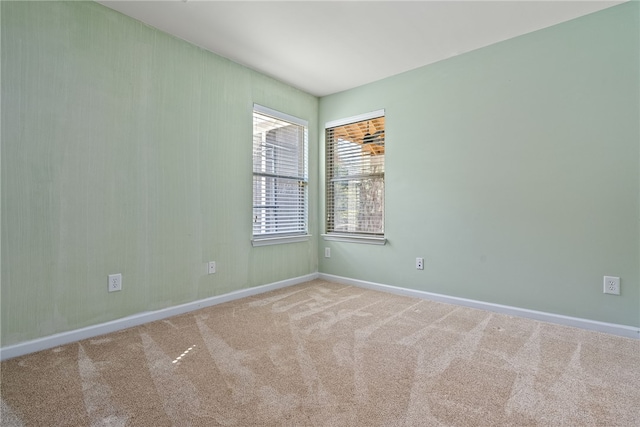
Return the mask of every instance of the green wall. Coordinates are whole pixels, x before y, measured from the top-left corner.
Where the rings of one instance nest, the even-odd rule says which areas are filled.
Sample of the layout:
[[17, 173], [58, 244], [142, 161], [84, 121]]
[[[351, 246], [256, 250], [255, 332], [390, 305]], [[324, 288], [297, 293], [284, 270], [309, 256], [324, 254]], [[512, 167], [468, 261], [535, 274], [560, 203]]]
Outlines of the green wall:
[[[330, 259], [320, 258], [320, 272], [352, 278], [524, 308], [634, 326], [640, 326], [640, 64], [639, 4], [631, 2], [332, 96], [320, 99], [320, 123], [386, 108], [386, 247], [322, 241], [319, 246], [332, 248]], [[622, 296], [602, 295], [603, 275], [621, 276]], [[425, 257], [425, 271], [415, 270], [415, 257]]]
[[[1, 2], [1, 9], [1, 307], [1, 346], [7, 345], [318, 271], [375, 282], [609, 322], [640, 326], [640, 110], [639, 5], [633, 2], [342, 93], [318, 99], [91, 2]], [[318, 131], [325, 122], [382, 108], [387, 111], [386, 247], [318, 240], [323, 214], [322, 180], [323, 146]], [[310, 242], [251, 248], [251, 108], [255, 102], [310, 121], [310, 225], [313, 236]], [[602, 295], [602, 275], [622, 277], [622, 296]], [[123, 273], [123, 292], [106, 293], [108, 273]], [[218, 274], [207, 276], [205, 262], [217, 260]], [[425, 271], [414, 270], [416, 256], [426, 257]], [[332, 247], [332, 258], [317, 257], [323, 247]]]
[[[318, 128], [318, 99], [140, 23], [93, 2], [1, 2], [2, 41], [2, 147], [1, 162], [2, 207], [1, 340], [3, 346], [245, 288], [317, 272]], [[313, 237], [310, 242], [251, 248], [252, 162], [252, 107], [254, 102], [309, 120], [310, 158], [310, 220]], [[123, 274], [123, 292], [107, 293], [107, 274]], [[217, 275], [206, 275], [206, 261], [217, 260]]]

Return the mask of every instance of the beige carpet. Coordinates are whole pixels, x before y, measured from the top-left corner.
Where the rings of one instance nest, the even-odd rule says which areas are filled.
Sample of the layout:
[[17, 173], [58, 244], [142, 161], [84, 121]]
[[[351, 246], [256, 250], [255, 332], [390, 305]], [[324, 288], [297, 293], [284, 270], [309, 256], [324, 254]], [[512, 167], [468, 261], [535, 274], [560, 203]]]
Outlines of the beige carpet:
[[426, 426], [553, 425], [578, 426], [640, 426], [640, 341], [320, 281], [312, 282], [196, 311], [192, 313], [2, 362], [1, 389], [2, 425], [83, 426], [216, 426]]

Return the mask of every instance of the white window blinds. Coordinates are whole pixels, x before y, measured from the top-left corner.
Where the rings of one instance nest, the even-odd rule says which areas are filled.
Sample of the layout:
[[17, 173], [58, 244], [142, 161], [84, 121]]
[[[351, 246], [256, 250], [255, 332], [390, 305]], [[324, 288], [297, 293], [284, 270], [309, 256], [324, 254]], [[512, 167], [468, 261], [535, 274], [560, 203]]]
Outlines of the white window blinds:
[[307, 234], [307, 122], [303, 120], [254, 104], [253, 119], [253, 233], [254, 239]]
[[384, 235], [384, 170], [385, 148], [385, 123], [384, 110], [354, 118], [326, 124], [326, 229], [328, 233], [375, 235]]

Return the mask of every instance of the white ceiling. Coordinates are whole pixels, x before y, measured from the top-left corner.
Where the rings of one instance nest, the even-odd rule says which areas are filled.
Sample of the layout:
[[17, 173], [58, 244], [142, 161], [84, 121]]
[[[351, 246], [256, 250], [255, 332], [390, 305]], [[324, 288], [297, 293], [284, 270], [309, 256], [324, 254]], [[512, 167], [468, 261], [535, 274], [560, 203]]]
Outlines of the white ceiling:
[[322, 96], [345, 90], [572, 19], [625, 2], [608, 0], [600, 1], [483, 1], [479, 0], [463, 1], [452, 0], [440, 1], [211, 1], [192, 0], [146, 1], [122, 0], [118, 1], [98, 1], [102, 4], [208, 50], [317, 96]]

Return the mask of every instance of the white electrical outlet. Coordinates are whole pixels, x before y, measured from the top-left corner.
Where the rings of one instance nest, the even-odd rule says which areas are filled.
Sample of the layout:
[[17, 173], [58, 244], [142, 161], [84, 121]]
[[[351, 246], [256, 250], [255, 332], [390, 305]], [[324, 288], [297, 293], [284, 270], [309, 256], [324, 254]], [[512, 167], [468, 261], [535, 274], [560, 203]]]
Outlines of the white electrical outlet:
[[416, 259], [416, 269], [420, 270], [424, 270], [424, 258], [418, 257]]
[[603, 292], [606, 294], [620, 295], [620, 278], [611, 276], [604, 276], [603, 285]]
[[215, 261], [211, 261], [207, 263], [208, 267], [208, 274], [215, 274], [216, 272], [216, 263]]
[[120, 274], [110, 274], [112, 275], [108, 275], [108, 290], [109, 292], [120, 291], [122, 288], [122, 275]]
[[331, 256], [331, 249], [328, 247], [325, 248], [325, 252], [324, 254], [325, 258], [330, 258]]

